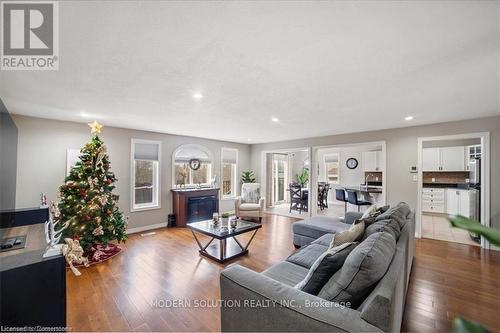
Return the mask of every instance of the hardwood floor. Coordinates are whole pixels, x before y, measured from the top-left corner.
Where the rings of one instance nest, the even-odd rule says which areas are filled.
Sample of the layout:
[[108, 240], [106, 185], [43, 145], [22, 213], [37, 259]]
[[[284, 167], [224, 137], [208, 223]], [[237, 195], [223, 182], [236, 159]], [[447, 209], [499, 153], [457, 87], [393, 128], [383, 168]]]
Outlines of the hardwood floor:
[[[197, 245], [188, 229], [180, 228], [158, 229], [155, 235], [143, 237], [135, 233], [123, 246], [124, 252], [104, 263], [82, 269], [80, 278], [67, 271], [68, 315], [68, 326], [77, 331], [220, 331], [219, 310], [215, 302], [219, 297], [219, 273], [225, 266], [235, 262], [260, 272], [273, 264], [286, 258], [294, 249], [291, 239], [291, 224], [295, 219], [280, 216], [268, 215], [263, 219], [263, 228], [259, 230], [249, 249], [249, 255], [221, 265], [199, 255]], [[495, 331], [499, 331], [500, 297], [500, 252], [484, 251], [477, 247], [424, 239], [416, 241], [416, 249], [402, 330], [415, 332], [450, 331], [450, 321], [458, 314], [480, 322]], [[179, 304], [164, 304], [164, 300], [178, 300]], [[197, 302], [207, 302], [206, 307], [197, 307]], [[240, 235], [241, 240], [246, 240], [251, 235]], [[153, 306], [156, 299], [158, 304], [170, 307]], [[209, 239], [202, 236], [204, 241]]]

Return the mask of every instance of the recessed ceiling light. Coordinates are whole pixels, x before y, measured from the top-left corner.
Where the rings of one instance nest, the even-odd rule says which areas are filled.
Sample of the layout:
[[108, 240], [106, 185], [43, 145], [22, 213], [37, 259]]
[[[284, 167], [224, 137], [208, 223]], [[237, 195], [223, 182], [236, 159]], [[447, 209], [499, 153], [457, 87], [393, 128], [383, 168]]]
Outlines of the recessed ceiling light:
[[407, 116], [404, 118], [406, 121], [410, 121], [414, 119], [414, 117], [412, 116]]
[[270, 119], [274, 122], [279, 122], [279, 119], [277, 117], [273, 117]]
[[89, 117], [89, 113], [88, 115], [85, 111], [81, 111], [80, 114], [80, 116], [84, 118], [88, 118]]
[[195, 99], [202, 99], [203, 97], [204, 96], [200, 93], [195, 93], [191, 96]]
[[253, 140], [249, 138], [248, 137], [247, 141], [250, 142]]

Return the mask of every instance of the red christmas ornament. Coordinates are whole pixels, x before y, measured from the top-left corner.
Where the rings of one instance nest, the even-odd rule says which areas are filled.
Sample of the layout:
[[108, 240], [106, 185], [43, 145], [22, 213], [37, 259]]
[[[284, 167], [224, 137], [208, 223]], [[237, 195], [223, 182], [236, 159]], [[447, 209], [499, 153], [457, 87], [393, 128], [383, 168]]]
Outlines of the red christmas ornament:
[[89, 215], [85, 215], [84, 218], [86, 221], [90, 221], [91, 220], [91, 216]]

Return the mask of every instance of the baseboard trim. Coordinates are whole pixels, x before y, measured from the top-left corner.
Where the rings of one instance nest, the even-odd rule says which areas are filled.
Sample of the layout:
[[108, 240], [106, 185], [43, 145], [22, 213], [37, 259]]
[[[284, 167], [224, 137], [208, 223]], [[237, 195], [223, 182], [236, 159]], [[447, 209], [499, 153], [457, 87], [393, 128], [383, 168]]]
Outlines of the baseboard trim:
[[165, 222], [161, 223], [159, 223], [150, 225], [132, 228], [128, 228], [126, 231], [126, 234], [131, 234], [145, 231], [162, 228], [167, 227], [167, 223]]
[[500, 247], [493, 245], [490, 244], [490, 250], [499, 251], [500, 251]]

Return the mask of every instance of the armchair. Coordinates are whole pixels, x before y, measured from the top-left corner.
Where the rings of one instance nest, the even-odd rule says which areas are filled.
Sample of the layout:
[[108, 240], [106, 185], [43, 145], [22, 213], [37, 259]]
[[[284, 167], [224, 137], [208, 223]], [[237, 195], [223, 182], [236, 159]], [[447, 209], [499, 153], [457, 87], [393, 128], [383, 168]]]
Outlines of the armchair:
[[238, 218], [247, 217], [258, 218], [261, 223], [265, 205], [265, 198], [260, 196], [260, 183], [242, 183], [241, 194], [243, 194], [235, 199], [235, 213]]

